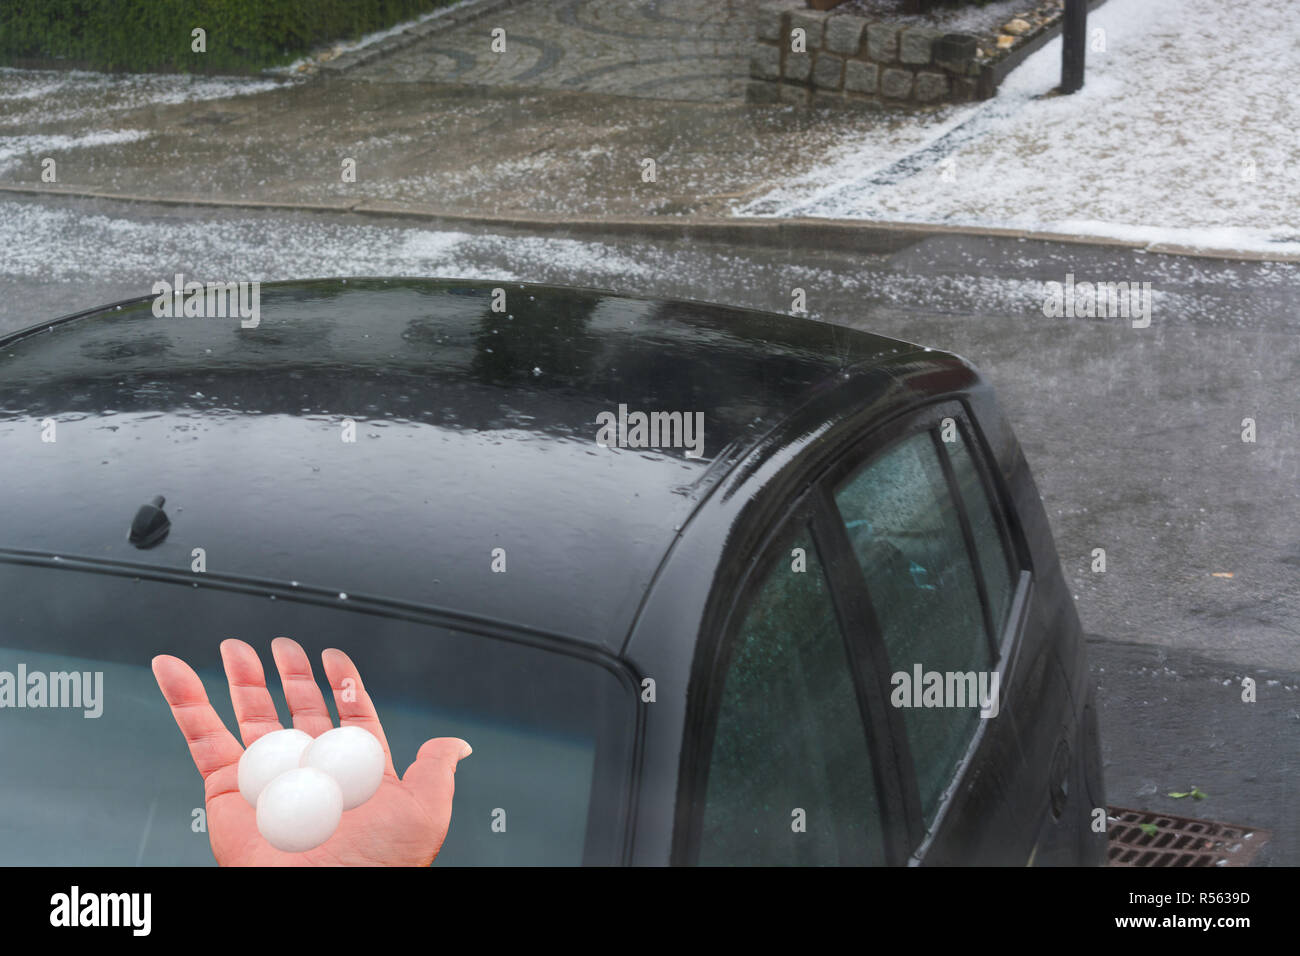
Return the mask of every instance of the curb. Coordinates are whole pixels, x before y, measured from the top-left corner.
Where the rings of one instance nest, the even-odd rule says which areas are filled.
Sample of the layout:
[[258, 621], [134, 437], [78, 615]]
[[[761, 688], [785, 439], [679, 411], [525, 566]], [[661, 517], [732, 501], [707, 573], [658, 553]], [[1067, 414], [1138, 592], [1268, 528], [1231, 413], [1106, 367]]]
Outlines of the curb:
[[747, 217], [642, 217], [602, 218], [540, 215], [518, 216], [449, 213], [429, 205], [368, 199], [307, 202], [217, 199], [197, 196], [156, 196], [54, 186], [0, 185], [0, 195], [56, 196], [138, 204], [361, 215], [418, 220], [430, 225], [441, 224], [523, 234], [548, 233], [561, 236], [641, 240], [687, 240], [759, 248], [804, 249], [811, 247], [840, 252], [879, 254], [895, 252], [928, 238], [946, 236], [1046, 242], [1107, 247], [1147, 253], [1251, 262], [1300, 263], [1300, 254], [1200, 247], [1166, 242], [1144, 242], [1103, 236], [1073, 235], [1023, 229], [897, 222], [808, 218]]

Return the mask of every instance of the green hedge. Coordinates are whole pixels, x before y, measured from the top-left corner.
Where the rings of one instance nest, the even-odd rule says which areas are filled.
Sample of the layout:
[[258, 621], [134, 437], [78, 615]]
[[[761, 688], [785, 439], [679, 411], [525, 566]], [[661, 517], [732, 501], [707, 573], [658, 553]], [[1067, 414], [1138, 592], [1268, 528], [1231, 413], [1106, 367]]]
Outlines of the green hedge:
[[[0, 0], [0, 64], [27, 59], [64, 59], [102, 68], [142, 71], [169, 70], [188, 72], [246, 71], [289, 62], [315, 46], [329, 41], [353, 39], [449, 4], [453, 0]], [[206, 30], [206, 53], [191, 53], [192, 30], [198, 26]]]

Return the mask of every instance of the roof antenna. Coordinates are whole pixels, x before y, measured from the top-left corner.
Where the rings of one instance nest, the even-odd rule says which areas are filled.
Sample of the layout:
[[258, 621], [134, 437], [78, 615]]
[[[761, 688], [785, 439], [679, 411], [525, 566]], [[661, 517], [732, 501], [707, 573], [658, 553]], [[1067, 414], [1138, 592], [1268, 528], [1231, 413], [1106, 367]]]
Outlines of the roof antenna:
[[166, 499], [159, 495], [153, 497], [150, 503], [141, 506], [134, 517], [129, 533], [128, 540], [138, 548], [145, 549], [157, 544], [165, 537], [170, 529], [170, 520], [162, 509]]

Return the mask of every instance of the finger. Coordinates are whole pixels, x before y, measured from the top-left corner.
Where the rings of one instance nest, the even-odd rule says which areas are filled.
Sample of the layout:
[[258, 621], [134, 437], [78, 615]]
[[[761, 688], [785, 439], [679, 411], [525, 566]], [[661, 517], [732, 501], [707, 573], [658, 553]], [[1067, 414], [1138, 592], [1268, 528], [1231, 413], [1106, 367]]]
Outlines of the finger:
[[212, 707], [199, 676], [183, 661], [173, 656], [159, 655], [152, 660], [152, 669], [161, 691], [170, 706], [173, 716], [187, 743], [196, 767], [205, 781], [214, 773], [226, 767], [237, 765], [243, 750]]
[[360, 726], [374, 735], [382, 745], [386, 762], [385, 775], [397, 779], [388, 743], [373, 704], [363, 685], [358, 671], [348, 655], [340, 650], [329, 648], [321, 654], [328, 681], [333, 691], [341, 726]]
[[244, 641], [228, 639], [221, 643], [220, 648], [228, 681], [233, 708], [244, 744], [248, 746], [267, 733], [282, 729], [274, 703], [266, 686], [264, 672], [256, 651]]
[[421, 746], [415, 761], [408, 769], [402, 781], [403, 785], [412, 793], [425, 811], [433, 819], [443, 824], [449, 824], [454, 793], [455, 771], [460, 760], [472, 753], [470, 745], [461, 738], [431, 738]]
[[301, 646], [295, 641], [286, 637], [278, 637], [272, 641], [272, 654], [281, 679], [284, 695], [293, 720], [294, 727], [315, 737], [333, 728], [332, 720], [322, 693], [315, 679], [309, 658]]

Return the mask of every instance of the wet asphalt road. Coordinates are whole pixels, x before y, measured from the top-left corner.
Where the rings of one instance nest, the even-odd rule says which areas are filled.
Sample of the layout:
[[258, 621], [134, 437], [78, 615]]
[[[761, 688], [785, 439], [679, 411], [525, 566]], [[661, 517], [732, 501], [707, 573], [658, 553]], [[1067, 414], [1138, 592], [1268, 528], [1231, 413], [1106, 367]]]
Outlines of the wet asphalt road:
[[[273, 279], [336, 275], [444, 275], [554, 282], [787, 311], [793, 288], [804, 288], [811, 316], [956, 351], [979, 365], [993, 382], [1022, 442], [1044, 498], [1068, 581], [1073, 583], [1099, 687], [1109, 802], [1268, 828], [1275, 832], [1263, 862], [1300, 864], [1300, 448], [1299, 323], [1291, 310], [1300, 290], [1300, 266], [1185, 259], [1112, 248], [938, 236], [886, 256], [853, 255], [808, 249], [747, 251], [695, 243], [603, 242], [443, 231], [363, 216], [173, 208], [67, 199], [0, 199], [0, 332], [137, 294], [179, 271], [198, 279]], [[1045, 281], [1064, 282], [1069, 272], [1079, 280], [1152, 282], [1152, 326], [1135, 330], [1123, 319], [1048, 319], [1042, 309]], [[1165, 795], [1195, 785], [1210, 796], [1194, 805]], [[1257, 681], [1258, 703], [1241, 702], [1243, 677]], [[1090, 570], [1093, 548], [1107, 550], [1106, 573]], [[1241, 441], [1241, 421], [1256, 419], [1257, 442]]]

